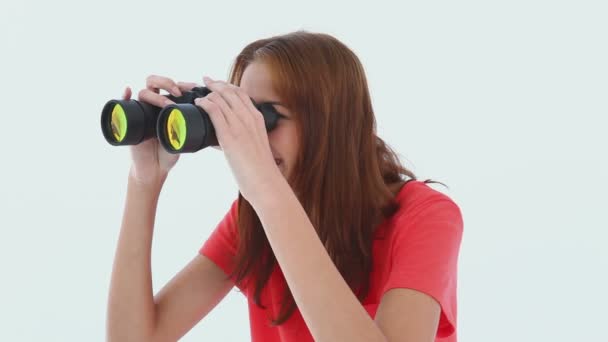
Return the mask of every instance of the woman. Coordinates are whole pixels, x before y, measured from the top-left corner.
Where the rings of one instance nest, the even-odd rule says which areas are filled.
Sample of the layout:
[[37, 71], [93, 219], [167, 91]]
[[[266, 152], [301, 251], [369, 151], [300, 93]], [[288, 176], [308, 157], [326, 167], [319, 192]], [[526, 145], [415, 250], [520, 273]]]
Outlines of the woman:
[[[375, 134], [375, 120], [363, 67], [352, 51], [332, 36], [301, 31], [251, 42], [237, 57], [228, 82], [204, 78], [204, 83], [213, 93], [194, 102], [209, 114], [223, 151], [240, 189], [239, 196], [194, 259], [156, 294], [152, 294], [150, 255], [155, 212], [160, 189], [179, 156], [166, 153], [154, 138], [133, 147], [125, 210], [113, 268], [108, 307], [107, 334], [110, 341], [175, 341], [191, 329], [236, 285], [248, 298], [252, 341], [456, 341], [456, 286], [457, 262], [463, 226], [460, 209], [449, 197], [427, 186], [401, 165], [395, 153]], [[158, 93], [161, 88], [177, 96], [197, 84], [175, 82], [165, 77], [150, 76], [138, 99], [161, 107], [172, 102]], [[276, 128], [267, 134], [261, 114], [249, 100], [272, 103], [282, 115]], [[123, 98], [130, 99], [131, 91], [127, 88]]]

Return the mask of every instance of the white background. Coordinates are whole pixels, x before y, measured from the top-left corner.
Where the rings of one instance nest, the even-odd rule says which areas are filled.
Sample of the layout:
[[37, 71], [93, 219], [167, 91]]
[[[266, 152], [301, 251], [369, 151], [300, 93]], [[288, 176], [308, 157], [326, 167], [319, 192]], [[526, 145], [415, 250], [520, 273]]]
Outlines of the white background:
[[[104, 341], [106, 302], [113, 256], [119, 232], [130, 160], [128, 149], [109, 146], [101, 135], [99, 117], [104, 102], [121, 96], [127, 84], [139, 92], [147, 75], [154, 73], [185, 81], [200, 81], [203, 74], [225, 80], [234, 57], [250, 41], [299, 29], [332, 34], [353, 49], [362, 61], [368, 77], [380, 136], [399, 152], [405, 163], [421, 179], [433, 178], [451, 187], [432, 186], [450, 195], [464, 211], [465, 231], [459, 264], [459, 341], [608, 341], [605, 331], [608, 279], [608, 179], [608, 133], [608, 7], [605, 1], [498, 1], [350, 2], [312, 1], [299, 2], [142, 1], [1, 1], [0, 10], [1, 173], [0, 178], [0, 341]], [[153, 247], [153, 278], [155, 292], [192, 258], [236, 196], [237, 188], [221, 151], [210, 149], [183, 156], [167, 181], [160, 198]], [[245, 297], [234, 291], [182, 341], [246, 341], [250, 337]]]

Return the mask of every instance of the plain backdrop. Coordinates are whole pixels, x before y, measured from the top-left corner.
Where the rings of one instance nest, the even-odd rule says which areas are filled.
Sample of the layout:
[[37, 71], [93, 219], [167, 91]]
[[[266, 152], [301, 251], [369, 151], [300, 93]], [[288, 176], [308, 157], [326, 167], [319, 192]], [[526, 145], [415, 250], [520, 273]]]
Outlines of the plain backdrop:
[[[0, 140], [2, 148], [0, 176], [0, 341], [103, 341], [110, 274], [122, 216], [130, 158], [128, 148], [112, 147], [102, 137], [99, 120], [102, 107], [108, 99], [119, 98], [127, 84], [137, 93], [151, 73], [186, 81], [201, 81], [203, 74], [225, 81], [235, 55], [252, 40], [301, 29], [332, 34], [351, 48], [363, 63], [369, 82], [379, 135], [398, 151], [405, 165], [422, 180], [430, 178], [450, 186], [431, 185], [452, 197], [462, 209], [465, 227], [459, 262], [459, 341], [604, 341], [608, 282], [608, 184], [607, 137], [608, 119], [608, 7], [605, 1], [403, 1], [399, 2], [269, 1], [14, 1], [2, 0], [0, 7]], [[195, 255], [239, 191], [221, 151], [210, 149], [183, 156], [167, 180], [159, 201], [152, 254], [153, 281], [155, 293]], [[245, 296], [235, 290], [182, 339], [186, 341], [247, 341], [250, 337]]]

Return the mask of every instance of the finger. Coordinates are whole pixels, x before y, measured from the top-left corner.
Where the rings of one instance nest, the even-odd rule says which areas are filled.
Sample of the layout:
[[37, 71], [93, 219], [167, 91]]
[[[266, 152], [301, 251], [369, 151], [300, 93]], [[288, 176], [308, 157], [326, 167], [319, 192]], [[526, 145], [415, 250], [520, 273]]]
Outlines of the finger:
[[221, 113], [224, 117], [224, 120], [227, 122], [228, 126], [232, 126], [234, 122], [233, 114], [232, 110], [225, 100], [218, 92], [213, 92], [208, 95], [204, 97], [204, 98], [218, 106], [221, 111]]
[[177, 82], [177, 85], [179, 89], [183, 92], [190, 91], [195, 87], [202, 87], [202, 85], [192, 82]]
[[254, 124], [260, 114], [255, 107], [251, 107], [247, 105], [247, 102], [251, 103], [251, 101], [246, 94], [243, 89], [231, 85], [227, 87], [229, 87], [232, 91], [228, 91], [228, 95], [231, 99], [235, 114], [244, 124], [249, 125]]
[[153, 91], [149, 89], [142, 89], [138, 94], [138, 101], [145, 102], [154, 106], [161, 107], [161, 108], [167, 105], [175, 103], [166, 97], [166, 96], [158, 94]]
[[266, 126], [263, 114], [256, 108], [254, 104], [252, 99], [243, 91], [236, 91], [244, 107], [250, 113], [252, 117], [251, 118], [254, 123], [258, 127], [258, 131], [263, 134], [267, 134]]
[[228, 123], [226, 122], [225, 117], [221, 112], [221, 110], [218, 105], [210, 101], [207, 97], [201, 98], [195, 98], [194, 104], [200, 107], [207, 112], [215, 130], [217, 139], [220, 144], [220, 149], [223, 149], [223, 147], [225, 136], [229, 131]]
[[203, 77], [204, 82], [208, 89], [221, 95], [232, 109], [241, 106], [241, 102], [236, 92], [236, 86], [222, 81], [217, 81], [213, 80], [207, 76]]
[[123, 100], [130, 100], [132, 93], [132, 92], [131, 88], [127, 86], [124, 91], [123, 94]]
[[262, 116], [261, 112], [256, 108], [254, 104], [252, 99], [243, 91], [237, 91], [237, 95], [238, 95], [244, 107], [250, 112], [255, 114], [255, 116]]
[[223, 112], [228, 117], [227, 119], [231, 125], [236, 122], [233, 118], [236, 117], [241, 122], [246, 125], [251, 121], [251, 118], [245, 116], [245, 107], [236, 92], [235, 87], [224, 82], [218, 81], [214, 81], [207, 77], [204, 78], [205, 83], [212, 92], [209, 96], [216, 94], [216, 95], [209, 98], [214, 102], [218, 102], [218, 104], [226, 103], [228, 108], [224, 105], [222, 105]]
[[155, 75], [149, 75], [146, 80], [146, 88], [154, 92], [159, 93], [160, 88], [161, 89], [165, 90], [174, 96], [181, 96], [182, 94], [180, 89], [175, 82], [171, 79], [166, 77]]

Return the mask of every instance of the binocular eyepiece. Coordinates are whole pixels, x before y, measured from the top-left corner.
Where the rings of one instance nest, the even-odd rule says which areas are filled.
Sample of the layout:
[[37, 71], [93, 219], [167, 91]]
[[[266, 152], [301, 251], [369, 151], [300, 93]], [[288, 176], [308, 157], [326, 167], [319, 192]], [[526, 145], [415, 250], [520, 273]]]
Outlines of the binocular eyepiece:
[[[163, 95], [176, 103], [160, 108], [137, 100], [109, 100], [103, 108], [101, 116], [101, 126], [102, 132], [107, 142], [114, 146], [125, 145], [136, 145], [150, 138], [157, 137], [165, 150], [171, 153], [182, 153], [195, 152], [206, 147], [219, 145], [214, 128], [207, 112], [193, 103], [196, 98], [207, 96], [211, 91], [206, 87], [195, 87], [181, 96]], [[268, 132], [275, 128], [280, 115], [270, 103], [257, 104], [252, 100], [253, 104], [263, 115], [266, 128]]]

